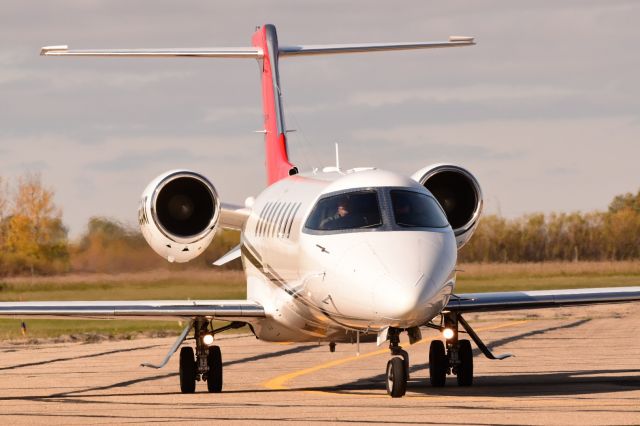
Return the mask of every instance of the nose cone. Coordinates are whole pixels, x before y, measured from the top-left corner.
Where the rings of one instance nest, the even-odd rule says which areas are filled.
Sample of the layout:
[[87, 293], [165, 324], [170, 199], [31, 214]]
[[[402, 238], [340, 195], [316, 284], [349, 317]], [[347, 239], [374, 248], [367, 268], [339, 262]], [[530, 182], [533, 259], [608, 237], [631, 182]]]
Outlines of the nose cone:
[[407, 231], [394, 233], [393, 244], [388, 243], [375, 248], [377, 258], [383, 263], [386, 274], [375, 282], [374, 301], [377, 316], [381, 321], [393, 326], [411, 326], [432, 317], [441, 308], [443, 296], [443, 287], [454, 270], [457, 253], [453, 232]]
[[[439, 312], [446, 294], [450, 293], [450, 288], [443, 294], [443, 287], [454, 270], [457, 252], [453, 233], [449, 227], [438, 231], [397, 231], [354, 233], [327, 237], [327, 241], [313, 240], [313, 245], [309, 245], [310, 258], [317, 259], [325, 271], [315, 285], [309, 285], [311, 298], [327, 313], [354, 327], [410, 327], [429, 320]], [[317, 245], [327, 248], [327, 252], [320, 252]], [[335, 249], [344, 243], [342, 251]]]
[[424, 286], [422, 282], [414, 286], [399, 286], [397, 282], [392, 280], [386, 281], [380, 280], [377, 285], [375, 308], [378, 320], [395, 322], [394, 325], [398, 325], [407, 321], [411, 321], [422, 315], [422, 292]]

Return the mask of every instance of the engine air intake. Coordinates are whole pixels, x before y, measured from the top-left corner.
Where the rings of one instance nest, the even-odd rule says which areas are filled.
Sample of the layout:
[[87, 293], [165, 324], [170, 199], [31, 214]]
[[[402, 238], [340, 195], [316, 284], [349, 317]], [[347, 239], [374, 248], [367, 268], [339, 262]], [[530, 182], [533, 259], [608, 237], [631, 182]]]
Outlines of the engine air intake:
[[478, 196], [472, 182], [465, 176], [456, 171], [443, 171], [430, 177], [425, 184], [425, 186], [441, 204], [453, 229], [457, 229], [464, 226], [472, 220], [478, 201]]
[[153, 250], [170, 262], [186, 262], [196, 257], [206, 249], [214, 237], [220, 212], [220, 203], [216, 190], [207, 178], [200, 174], [187, 170], [173, 170], [164, 173], [152, 180], [143, 192], [139, 212], [139, 222], [143, 236]]
[[159, 189], [155, 202], [156, 215], [160, 226], [170, 234], [184, 238], [198, 235], [209, 227], [215, 215], [215, 209], [214, 196], [208, 185], [200, 179], [193, 176], [181, 176], [169, 181]]
[[482, 209], [483, 199], [481, 190], [478, 182], [474, 176], [464, 168], [449, 164], [435, 164], [424, 168], [415, 173], [412, 177], [432, 193], [442, 207], [455, 234], [458, 248], [462, 247], [469, 239], [477, 226]]

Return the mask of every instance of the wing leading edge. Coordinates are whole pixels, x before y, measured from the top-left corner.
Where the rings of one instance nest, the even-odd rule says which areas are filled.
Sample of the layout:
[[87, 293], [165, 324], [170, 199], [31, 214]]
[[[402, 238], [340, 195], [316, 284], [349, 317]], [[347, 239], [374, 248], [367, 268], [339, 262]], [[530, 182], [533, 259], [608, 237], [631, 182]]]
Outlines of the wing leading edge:
[[460, 313], [473, 312], [505, 311], [512, 310], [546, 308], [577, 305], [585, 305], [609, 303], [619, 303], [640, 301], [640, 287], [619, 287], [559, 290], [501, 292], [457, 294], [451, 298], [444, 310]]
[[78, 317], [98, 319], [132, 318], [147, 319], [186, 318], [198, 317], [234, 321], [246, 321], [265, 317], [264, 308], [258, 303], [245, 300], [194, 300], [190, 301], [170, 300], [151, 301], [146, 299], [138, 301], [53, 301], [31, 302], [0, 302], [0, 317], [30, 317], [61, 318]]

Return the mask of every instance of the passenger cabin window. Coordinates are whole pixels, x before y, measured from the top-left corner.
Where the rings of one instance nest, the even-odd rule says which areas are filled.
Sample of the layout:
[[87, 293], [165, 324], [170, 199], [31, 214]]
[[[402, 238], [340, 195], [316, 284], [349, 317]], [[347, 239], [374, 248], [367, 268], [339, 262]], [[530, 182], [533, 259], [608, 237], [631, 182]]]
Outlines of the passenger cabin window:
[[377, 195], [375, 191], [361, 191], [350, 193], [337, 195], [324, 198], [318, 201], [307, 221], [306, 226], [308, 229], [321, 231], [348, 230], [378, 227], [382, 225], [382, 220]]
[[390, 193], [396, 225], [403, 227], [421, 227], [440, 228], [448, 226], [448, 221], [441, 207], [435, 199], [425, 194], [421, 194], [416, 192], [401, 190], [391, 190]]

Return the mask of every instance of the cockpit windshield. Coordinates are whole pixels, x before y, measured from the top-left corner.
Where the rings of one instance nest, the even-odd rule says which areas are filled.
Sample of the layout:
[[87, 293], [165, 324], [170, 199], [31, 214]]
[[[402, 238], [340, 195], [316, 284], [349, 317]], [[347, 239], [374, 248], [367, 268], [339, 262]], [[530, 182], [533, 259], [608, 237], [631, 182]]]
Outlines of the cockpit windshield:
[[374, 190], [366, 190], [331, 196], [319, 200], [315, 207], [311, 213], [306, 224], [306, 228], [319, 231], [346, 230], [378, 227], [382, 225], [382, 221], [377, 194]]
[[396, 225], [403, 227], [424, 227], [437, 228], [446, 227], [448, 223], [447, 219], [442, 209], [435, 199], [425, 194], [410, 191], [400, 190], [391, 190], [390, 193]]

